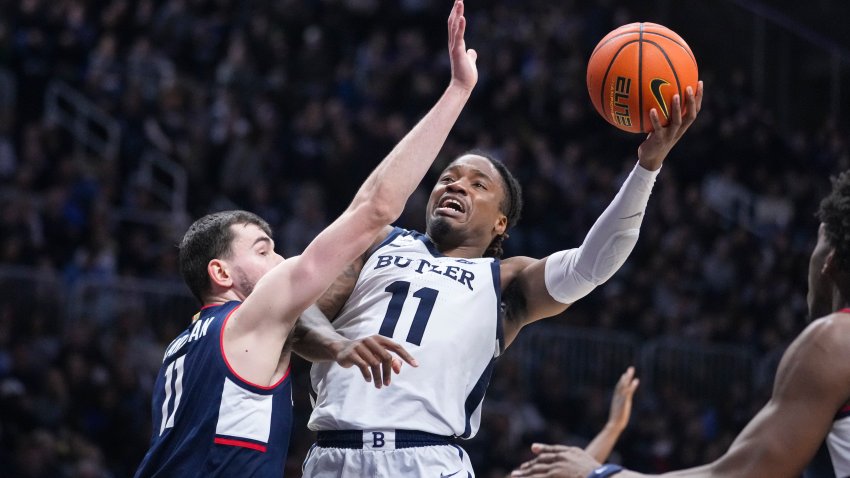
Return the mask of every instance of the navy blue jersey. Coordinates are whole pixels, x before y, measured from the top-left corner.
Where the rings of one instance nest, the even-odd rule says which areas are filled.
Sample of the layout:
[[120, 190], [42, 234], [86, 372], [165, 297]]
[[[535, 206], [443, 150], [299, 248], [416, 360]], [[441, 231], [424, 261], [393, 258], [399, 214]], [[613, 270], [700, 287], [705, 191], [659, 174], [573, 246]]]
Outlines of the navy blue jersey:
[[228, 318], [241, 303], [236, 300], [227, 303], [203, 308], [194, 323], [168, 346], [154, 387], [152, 405], [153, 430], [150, 448], [136, 473], [136, 478], [151, 477], [282, 477], [292, 424], [292, 393], [288, 370], [279, 382], [269, 387], [258, 386], [242, 379], [231, 369], [223, 353], [221, 332]]

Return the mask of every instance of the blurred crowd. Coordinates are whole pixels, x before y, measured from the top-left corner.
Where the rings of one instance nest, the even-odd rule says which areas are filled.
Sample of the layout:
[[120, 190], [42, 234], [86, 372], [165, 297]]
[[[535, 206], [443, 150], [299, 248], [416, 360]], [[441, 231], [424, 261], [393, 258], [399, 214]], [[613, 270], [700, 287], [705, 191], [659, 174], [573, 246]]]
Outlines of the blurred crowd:
[[[0, 0], [0, 66], [13, 77], [18, 94], [0, 100], [0, 265], [23, 266], [55, 278], [63, 288], [85, 278], [178, 280], [175, 245], [188, 223], [144, 220], [172, 212], [138, 172], [147, 154], [162, 155], [186, 170], [188, 186], [186, 217], [235, 206], [257, 212], [271, 224], [282, 254], [295, 255], [344, 207], [366, 175], [440, 95], [449, 77], [444, 32], [449, 3], [424, 0], [278, 0], [273, 2], [218, 0]], [[661, 336], [746, 346], [760, 355], [779, 352], [806, 322], [806, 268], [817, 225], [814, 215], [819, 197], [827, 192], [829, 175], [850, 167], [847, 129], [830, 119], [801, 130], [779, 127], [770, 110], [752, 100], [746, 71], [718, 75], [707, 67], [704, 111], [665, 165], [651, 198], [637, 249], [615, 278], [550, 323], [626, 331], [643, 340]], [[524, 187], [526, 211], [505, 245], [506, 254], [541, 256], [579, 244], [633, 165], [641, 137], [621, 133], [601, 120], [586, 97], [584, 70], [589, 51], [608, 30], [633, 19], [624, 2], [565, 2], [490, 0], [468, 6], [468, 45], [478, 49], [481, 78], [472, 99], [441, 154], [440, 163], [473, 147], [488, 150], [507, 163]], [[0, 281], [0, 477], [130, 477], [150, 439], [150, 388], [162, 349], [177, 331], [156, 329], [157, 318], [129, 311], [108, 320], [67, 322], [63, 303], [49, 294]], [[509, 353], [501, 360], [487, 398], [480, 436], [466, 444], [480, 477], [501, 476], [524, 460], [531, 441], [582, 443], [605, 423], [611, 383], [572, 388], [560, 375], [569, 363], [548, 363], [526, 378], [516, 355]], [[617, 448], [620, 459], [635, 470], [656, 471], [701, 463], [720, 454], [765, 398], [766, 387], [745, 393], [732, 386], [722, 403], [688, 395], [660, 382], [651, 390], [638, 389], [632, 423]], [[70, 132], [44, 117], [44, 91], [54, 79], [67, 83], [120, 123], [119, 155], [112, 161], [79, 151]], [[312, 440], [304, 425], [308, 413], [306, 364], [296, 367], [296, 422], [287, 476], [300, 476], [300, 462]], [[422, 230], [428, 182], [411, 200], [399, 224]]]

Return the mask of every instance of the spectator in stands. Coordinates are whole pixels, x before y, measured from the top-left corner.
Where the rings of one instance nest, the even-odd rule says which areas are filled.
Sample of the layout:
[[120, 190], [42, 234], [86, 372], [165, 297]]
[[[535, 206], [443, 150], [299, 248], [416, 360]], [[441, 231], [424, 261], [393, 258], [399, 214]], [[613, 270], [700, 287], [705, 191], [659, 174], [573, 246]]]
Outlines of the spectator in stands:
[[[147, 301], [87, 300], [84, 314], [73, 313], [65, 300], [80, 284], [51, 282], [61, 275], [87, 280], [74, 270], [77, 258], [115, 253], [114, 282], [126, 277], [175, 281], [176, 238], [185, 225], [166, 227], [144, 219], [168, 209], [137, 174], [145, 152], [164, 150], [188, 173], [188, 216], [236, 206], [261, 212], [275, 230], [283, 229], [299, 185], [312, 180], [325, 196], [324, 217], [336, 217], [357, 188], [348, 177], [366, 177], [358, 157], [383, 157], [438, 93], [432, 70], [445, 68], [441, 45], [429, 43], [421, 25], [440, 23], [440, 1], [264, 2], [157, 0], [87, 2], [83, 0], [24, 0], [0, 5], [0, 66], [15, 82], [16, 96], [0, 76], [0, 267], [25, 266], [43, 275], [48, 293], [32, 298], [37, 286], [0, 271], [0, 399], [55, 404], [61, 425], [44, 426], [30, 413], [0, 406], [0, 468], [6, 472], [34, 433], [49, 434], [63, 477], [82, 461], [63, 444], [85, 442], [100, 453], [90, 460], [116, 478], [129, 475], [145, 449], [149, 425], [123, 434], [128, 447], [112, 455], [111, 435], [93, 432], [92, 423], [116, 419], [86, 402], [85, 386], [116, 374], [108, 365], [106, 340], [126, 310]], [[604, 288], [570, 310], [570, 323], [627, 331], [645, 339], [662, 335], [750, 347], [759, 354], [775, 354], [799, 331], [806, 304], [800, 271], [807, 263], [814, 209], [828, 173], [850, 168], [849, 137], [841, 123], [813, 124], [817, 133], [781, 129], [755, 100], [745, 71], [718, 83], [693, 136], [720, 138], [678, 145], [683, 160], [667, 171], [650, 206], [641, 241], [623, 269]], [[463, 152], [459, 144], [477, 144], [504, 157], [529, 192], [525, 218], [506, 243], [506, 254], [548, 255], [562, 244], [578, 244], [625, 173], [603, 159], [612, 151], [628, 155], [631, 141], [603, 124], [584, 97], [584, 61], [600, 36], [646, 8], [646, 2], [624, 1], [599, 3], [489, 0], [472, 18], [474, 41], [489, 44], [480, 63], [488, 66], [452, 141], [445, 148], [446, 158]], [[699, 399], [658, 381], [647, 381], [634, 407], [640, 412], [619, 443], [624, 460], [652, 472], [695, 465], [716, 458], [766, 398], [756, 387], [732, 386], [737, 409]], [[575, 435], [590, 437], [606, 419], [585, 406], [588, 397], [604, 395], [606, 387], [566, 383], [561, 375], [528, 370], [521, 358], [507, 354], [497, 366], [564, 386], [547, 392], [524, 386], [521, 398], [492, 386], [487, 401], [533, 404], [547, 425], [544, 433], [524, 429], [521, 441]], [[64, 81], [104, 108], [121, 124], [120, 154], [112, 166], [88, 168], [99, 161], [95, 152], [78, 149], [66, 133], [44, 117], [44, 91], [52, 78]], [[757, 201], [771, 183], [793, 207], [793, 214], [762, 238], [748, 229], [743, 197]], [[222, 194], [221, 167], [239, 143], [262, 156], [263, 185]], [[126, 332], [128, 346], [157, 356], [191, 311], [176, 307], [178, 316]], [[219, 67], [230, 69], [229, 50], [239, 36], [246, 46], [242, 67], [254, 88], [216, 80]], [[28, 326], [39, 306], [72, 324], [35, 333]], [[730, 179], [737, 203], [730, 205], [708, 189], [707, 177]], [[483, 475], [499, 468], [482, 447], [470, 448], [474, 465]], [[66, 399], [39, 386], [58, 372], [71, 390]], [[81, 176], [73, 171], [90, 171], [96, 187], [81, 195], [73, 191]], [[303, 382], [294, 397], [302, 425], [309, 408]], [[56, 343], [61, 353], [37, 355], [22, 352], [38, 343]], [[296, 424], [292, 450], [305, 450], [313, 440]], [[573, 211], [570, 223], [553, 230], [550, 216], [561, 209]], [[137, 377], [153, 376], [149, 361], [129, 364]], [[520, 455], [500, 457], [502, 472], [524, 460]], [[148, 405], [124, 404], [125, 412], [149, 416]], [[576, 412], [552, 406], [557, 397], [575, 405]], [[709, 51], [697, 51], [701, 66], [710, 66]], [[832, 4], [831, 16], [840, 21], [843, 4]], [[495, 435], [485, 419], [480, 439]], [[702, 273], [705, 258], [718, 275]], [[653, 250], [659, 243], [671, 249], [662, 256]], [[382, 22], [374, 15], [379, 7], [391, 22]], [[293, 451], [292, 469], [300, 469], [300, 457]], [[137, 392], [147, 394], [150, 385], [141, 380]], [[239, 124], [256, 134], [239, 137]], [[548, 40], [539, 43], [528, 32], [537, 32]], [[24, 361], [44, 363], [33, 371]], [[164, 144], [150, 128], [163, 130]], [[764, 317], [783, 317], [782, 326]], [[105, 38], [115, 45], [109, 56]]]

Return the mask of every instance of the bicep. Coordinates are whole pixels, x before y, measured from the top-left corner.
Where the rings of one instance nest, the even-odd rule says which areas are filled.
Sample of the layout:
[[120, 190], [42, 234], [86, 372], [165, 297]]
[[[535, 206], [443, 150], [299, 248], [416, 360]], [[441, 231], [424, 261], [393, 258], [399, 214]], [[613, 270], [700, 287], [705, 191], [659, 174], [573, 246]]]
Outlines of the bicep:
[[308, 306], [316, 301], [334, 282], [339, 275], [344, 272], [345, 268], [365, 252], [373, 242], [380, 229], [370, 230], [358, 224], [357, 213], [348, 211], [315, 238], [302, 254], [293, 274], [297, 277], [298, 288], [293, 291], [297, 296], [293, 298], [297, 303], [299, 308]]
[[[316, 237], [302, 254], [286, 260], [263, 277], [240, 309], [240, 314], [244, 330], [256, 332], [264, 340], [282, 340], [288, 335], [298, 315], [315, 302], [329, 289], [350, 264], [356, 261], [379, 236], [374, 234], [364, 234], [361, 228], [353, 227], [345, 229], [356, 216], [346, 217], [346, 213]], [[349, 293], [356, 279], [352, 282], [350, 277], [342, 277], [335, 292], [339, 308], [345, 301], [339, 302], [345, 292]], [[329, 311], [322, 310], [327, 315]]]
[[725, 455], [711, 465], [711, 476], [750, 476], [797, 477], [815, 454], [831, 428], [835, 415], [850, 394], [850, 373], [842, 361], [848, 353], [846, 345], [838, 345], [843, 338], [836, 339], [835, 332], [814, 323], [789, 347], [780, 364], [772, 397], [768, 403], [744, 429]]
[[[345, 271], [346, 267], [363, 255], [368, 249], [384, 235], [387, 227], [373, 227], [368, 225], [371, 219], [368, 215], [368, 208], [362, 207], [357, 210], [348, 210], [324, 230], [312, 241], [301, 255], [295, 258], [290, 277], [290, 287], [284, 290], [278, 289], [272, 293], [272, 300], [285, 300], [286, 304], [281, 304], [279, 308], [291, 310], [296, 315], [314, 303], [333, 285], [335, 280]], [[347, 286], [354, 287], [350, 280], [345, 284], [340, 284], [345, 292]]]
[[345, 303], [352, 292], [355, 286], [366, 259], [366, 255], [364, 254], [347, 266], [326, 291], [321, 296], [316, 302], [316, 304], [324, 315], [332, 322], [339, 313]]
[[779, 478], [784, 476], [797, 477], [814, 455], [828, 432], [834, 412], [827, 409], [820, 400], [792, 400], [775, 398], [770, 400], [745, 428], [736, 439], [726, 454], [711, 465], [711, 476], [734, 477], [769, 476]]
[[503, 294], [503, 300], [505, 307], [505, 331], [507, 343], [511, 342], [522, 327], [540, 319], [556, 315], [564, 311], [570, 305], [556, 301], [548, 292], [545, 282], [545, 267], [546, 259], [537, 259], [529, 257], [513, 257], [504, 261], [502, 267], [502, 281], [506, 284]]

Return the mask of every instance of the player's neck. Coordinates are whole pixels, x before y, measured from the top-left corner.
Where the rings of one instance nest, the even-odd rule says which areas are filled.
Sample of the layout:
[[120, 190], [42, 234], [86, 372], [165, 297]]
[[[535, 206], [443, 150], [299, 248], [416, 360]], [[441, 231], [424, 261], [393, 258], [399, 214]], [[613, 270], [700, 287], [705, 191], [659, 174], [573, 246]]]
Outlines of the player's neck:
[[459, 258], [478, 258], [483, 257], [484, 250], [478, 246], [461, 245], [443, 250], [439, 252], [445, 256]]
[[204, 302], [205, 305], [218, 305], [226, 303], [234, 300], [239, 301], [245, 300], [233, 289], [228, 289], [207, 296]]

